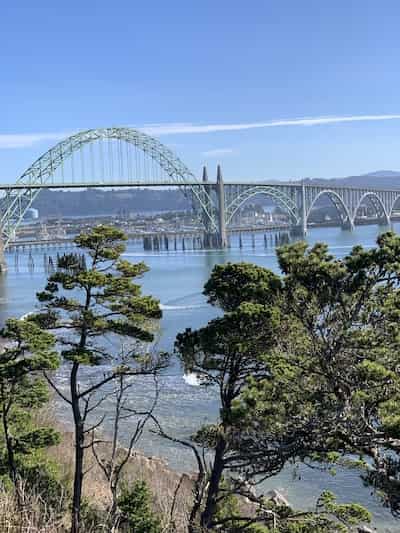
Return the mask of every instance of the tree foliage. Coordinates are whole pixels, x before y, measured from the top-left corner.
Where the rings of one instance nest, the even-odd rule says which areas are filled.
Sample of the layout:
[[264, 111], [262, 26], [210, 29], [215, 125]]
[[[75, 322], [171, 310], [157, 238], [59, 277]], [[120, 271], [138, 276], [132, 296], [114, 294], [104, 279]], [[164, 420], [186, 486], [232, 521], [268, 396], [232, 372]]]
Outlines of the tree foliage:
[[[325, 453], [335, 449], [342, 454], [359, 454], [361, 459], [357, 464], [364, 469], [363, 477], [383, 492], [387, 504], [397, 513], [399, 506], [399, 422], [399, 326], [400, 291], [399, 282], [400, 268], [399, 264], [400, 238], [390, 232], [379, 237], [376, 249], [366, 250], [357, 245], [347, 257], [340, 260], [333, 258], [325, 245], [316, 245], [308, 250], [304, 242], [279, 249], [278, 258], [283, 274], [285, 311], [299, 333], [292, 335], [285, 351], [284, 364], [295, 372], [295, 379], [287, 374], [280, 382], [280, 398], [284, 395], [292, 404], [301, 395], [305, 416], [309, 422], [311, 437]], [[251, 391], [258, 399], [250, 401], [257, 409], [268, 403], [268, 388], [256, 387]]]
[[151, 494], [145, 482], [143, 481], [135, 481], [131, 487], [125, 486], [122, 491], [118, 501], [119, 508], [121, 509], [123, 522], [131, 533], [161, 533], [162, 530], [160, 522], [152, 510]]
[[220, 530], [226, 533], [344, 533], [350, 532], [361, 523], [369, 523], [372, 515], [364, 508], [358, 504], [344, 504], [338, 503], [336, 497], [330, 491], [324, 491], [317, 500], [315, 509], [307, 511], [297, 511], [285, 505], [268, 501], [264, 502], [263, 509], [258, 511], [258, 516], [254, 517], [254, 513], [246, 518], [240, 511], [240, 503], [237, 497], [232, 495], [222, 501], [218, 506], [216, 516], [220, 523]]
[[[319, 462], [329, 463], [343, 456], [349, 464], [348, 454], [360, 454], [362, 459], [357, 464], [365, 469], [365, 477], [384, 492], [393, 510], [398, 506], [399, 452], [399, 338], [398, 330], [400, 303], [400, 238], [389, 233], [379, 237], [377, 249], [366, 250], [358, 246], [345, 258], [336, 260], [322, 243], [309, 248], [302, 242], [283, 247], [277, 252], [282, 275], [251, 264], [228, 264], [215, 267], [204, 291], [210, 303], [221, 307], [225, 314], [197, 331], [188, 330], [177, 337], [176, 347], [186, 369], [198, 374], [203, 386], [217, 385], [220, 402], [220, 418], [216, 424], [204, 427], [194, 437], [195, 441], [213, 450], [213, 461], [204, 490], [200, 522], [204, 528], [216, 527], [217, 503], [234, 492], [255, 499], [251, 486], [254, 482], [278, 473], [288, 461]], [[221, 481], [230, 472], [230, 491], [221, 490]]]
[[[59, 439], [58, 433], [51, 427], [37, 425], [33, 416], [34, 411], [45, 405], [49, 398], [49, 391], [46, 383], [40, 375], [43, 370], [55, 370], [59, 364], [59, 358], [54, 348], [54, 337], [28, 320], [9, 319], [0, 334], [5, 340], [5, 344], [0, 354], [0, 414], [1, 418], [0, 441], [0, 474], [8, 476], [9, 480], [14, 484], [19, 502], [21, 503], [20, 482], [22, 478], [29, 480], [31, 484], [38, 482], [38, 466], [43, 464], [40, 450], [57, 443]], [[33, 470], [36, 474], [32, 475]]]

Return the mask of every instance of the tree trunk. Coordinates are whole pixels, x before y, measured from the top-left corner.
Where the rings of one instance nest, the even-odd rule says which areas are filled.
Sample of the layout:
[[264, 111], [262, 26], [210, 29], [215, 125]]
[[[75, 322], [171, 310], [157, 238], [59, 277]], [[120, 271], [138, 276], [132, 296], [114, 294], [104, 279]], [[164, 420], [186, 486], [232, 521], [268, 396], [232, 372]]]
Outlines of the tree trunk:
[[218, 494], [219, 492], [220, 484], [224, 468], [224, 455], [226, 448], [226, 440], [220, 435], [215, 451], [215, 455], [207, 493], [207, 498], [204, 510], [201, 516], [201, 526], [206, 529], [210, 528], [216, 511]]
[[188, 533], [198, 533], [198, 522], [204, 491], [205, 485], [207, 482], [206, 475], [205, 471], [199, 469], [199, 472], [195, 484], [193, 491], [194, 499], [193, 504], [191, 508], [188, 523]]
[[111, 485], [110, 483], [110, 488], [112, 496], [112, 503], [110, 511], [111, 529], [111, 533], [117, 532], [118, 528], [118, 524], [119, 520], [118, 513], [118, 502], [117, 489], [117, 485], [112, 483]]
[[79, 364], [75, 362], [71, 372], [71, 398], [75, 430], [75, 466], [73, 490], [72, 512], [71, 523], [71, 533], [79, 533], [80, 529], [81, 500], [82, 496], [83, 474], [84, 446], [84, 429], [80, 409], [77, 385], [77, 375]]
[[8, 413], [3, 409], [2, 417], [3, 419], [3, 428], [7, 451], [7, 464], [8, 468], [9, 476], [14, 486], [18, 506], [21, 510], [22, 504], [22, 498], [19, 483], [17, 469], [15, 461], [14, 453], [14, 449], [12, 443], [12, 438], [9, 433], [8, 422]]

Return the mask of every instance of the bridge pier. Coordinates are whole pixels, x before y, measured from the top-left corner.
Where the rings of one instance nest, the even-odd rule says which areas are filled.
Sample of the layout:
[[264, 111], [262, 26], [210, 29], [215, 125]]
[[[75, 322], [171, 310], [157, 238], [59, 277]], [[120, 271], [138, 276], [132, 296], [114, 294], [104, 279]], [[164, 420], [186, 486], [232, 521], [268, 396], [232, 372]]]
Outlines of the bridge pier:
[[292, 226], [290, 230], [290, 233], [294, 236], [299, 237], [304, 239], [307, 235], [307, 226], [301, 222], [300, 224]]
[[392, 223], [391, 222], [390, 217], [385, 213], [379, 218], [378, 223], [378, 225], [381, 226], [388, 226], [390, 227]]
[[341, 228], [344, 230], [350, 231], [354, 231], [355, 229], [354, 221], [349, 219], [347, 219], [342, 223]]
[[222, 250], [228, 246], [228, 242], [226, 226], [225, 200], [224, 181], [223, 183], [222, 173], [220, 165], [218, 165], [217, 170], [217, 181], [216, 188], [218, 203], [218, 219], [219, 241], [219, 246]]
[[292, 228], [291, 232], [293, 235], [304, 239], [307, 234], [307, 214], [306, 195], [306, 191], [304, 181], [302, 181], [300, 189], [297, 195], [297, 201], [299, 205], [299, 215], [300, 213], [299, 222]]
[[4, 250], [4, 243], [2, 237], [0, 237], [0, 273], [7, 271], [7, 264], [5, 259]]
[[[212, 231], [211, 222], [204, 210], [202, 215], [204, 228], [203, 246], [207, 249], [212, 248], [215, 244], [215, 233]], [[209, 211], [212, 212], [212, 208], [211, 203], [209, 199], [212, 186], [209, 182], [207, 170], [206, 166], [203, 167], [202, 183], [206, 204]]]

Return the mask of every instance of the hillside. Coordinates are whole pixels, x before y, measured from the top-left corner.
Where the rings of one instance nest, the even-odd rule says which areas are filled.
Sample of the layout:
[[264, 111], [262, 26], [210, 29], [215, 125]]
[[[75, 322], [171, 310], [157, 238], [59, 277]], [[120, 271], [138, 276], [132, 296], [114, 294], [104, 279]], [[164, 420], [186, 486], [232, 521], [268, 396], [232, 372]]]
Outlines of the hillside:
[[190, 204], [183, 194], [178, 190], [170, 189], [166, 190], [146, 189], [117, 189], [111, 190], [89, 189], [75, 191], [51, 190], [43, 190], [34, 201], [33, 207], [39, 210], [41, 216], [59, 217], [63, 216], [102, 215], [112, 215], [149, 212], [157, 212], [165, 210], [179, 211], [188, 209]]
[[400, 172], [394, 171], [383, 170], [369, 173], [363, 175], [344, 177], [346, 178], [316, 179], [306, 179], [305, 182], [333, 186], [344, 186], [375, 188], [396, 189], [400, 188]]

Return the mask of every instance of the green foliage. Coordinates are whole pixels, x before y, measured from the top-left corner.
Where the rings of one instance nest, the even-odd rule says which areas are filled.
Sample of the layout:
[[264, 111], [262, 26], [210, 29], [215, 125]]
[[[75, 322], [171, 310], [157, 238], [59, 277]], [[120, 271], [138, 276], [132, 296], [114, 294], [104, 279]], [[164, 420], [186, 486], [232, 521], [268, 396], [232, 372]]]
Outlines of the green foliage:
[[[400, 494], [397, 481], [400, 475], [400, 327], [400, 237], [389, 232], [379, 237], [376, 249], [366, 250], [357, 245], [343, 260], [334, 258], [323, 243], [310, 248], [303, 241], [283, 247], [277, 251], [281, 276], [261, 267], [249, 264], [215, 266], [204, 292], [210, 303], [220, 306], [225, 313], [197, 331], [187, 330], [177, 337], [176, 347], [185, 369], [197, 373], [203, 386], [217, 385], [220, 401], [220, 419], [217, 424], [199, 429], [193, 441], [214, 450], [214, 458], [202, 520], [203, 526], [212, 523], [210, 516], [216, 512], [220, 481], [228, 468], [232, 476], [237, 471], [249, 479], [259, 473], [270, 476], [278, 472], [287, 461], [321, 462], [333, 474], [333, 463], [345, 464], [349, 454], [363, 454], [364, 480], [380, 489], [395, 512], [400, 512]], [[336, 514], [343, 513], [342, 520], [349, 520], [352, 512], [358, 517], [362, 511], [358, 507], [334, 507]], [[286, 527], [303, 531], [309, 526], [297, 523]], [[323, 532], [325, 518], [320, 518], [320, 523], [312, 525]]]
[[264, 306], [274, 301], [281, 288], [281, 282], [278, 276], [266, 269], [253, 264], [243, 263], [234, 264], [228, 263], [224, 265], [216, 265], [213, 270], [210, 278], [205, 285], [204, 289], [204, 293], [208, 298], [209, 303], [217, 305], [226, 311], [232, 311], [243, 302], [263, 302]]
[[54, 460], [50, 459], [44, 450], [36, 450], [30, 454], [23, 457], [19, 465], [19, 471], [22, 479], [28, 488], [33, 492], [39, 495], [48, 506], [58, 508], [65, 498], [69, 491], [61, 475], [60, 467]]
[[[217, 507], [214, 520], [223, 524], [221, 530], [225, 533], [237, 533], [241, 531], [247, 533], [347, 533], [354, 530], [354, 527], [371, 521], [371, 514], [364, 508], [357, 504], [338, 504], [335, 495], [325, 490], [318, 499], [315, 511], [299, 512], [288, 507], [276, 505], [270, 501], [264, 502], [262, 506], [265, 511], [260, 510], [258, 517], [254, 510], [245, 517], [241, 517], [239, 501], [237, 497], [231, 494], [221, 500]], [[221, 485], [226, 489], [226, 482]], [[251, 520], [255, 521], [247, 525]], [[234, 517], [227, 521], [230, 517]]]
[[144, 481], [137, 481], [130, 487], [124, 486], [118, 501], [118, 505], [121, 512], [123, 521], [127, 524], [131, 533], [161, 533], [162, 529], [159, 520], [154, 513], [152, 509], [151, 493]]
[[264, 424], [265, 432], [278, 423], [286, 435], [298, 433], [297, 459], [306, 459], [355, 466], [354, 461], [332, 459], [331, 451], [341, 455], [350, 453], [364, 455], [369, 463], [368, 469], [365, 460], [358, 464], [364, 471], [363, 478], [384, 494], [385, 501], [396, 513], [400, 508], [400, 495], [396, 479], [400, 473], [400, 448], [398, 441], [400, 434], [399, 322], [400, 318], [400, 272], [398, 256], [400, 238], [389, 232], [379, 238], [377, 248], [367, 251], [357, 245], [347, 257], [339, 260], [329, 255], [326, 245], [318, 244], [309, 249], [305, 243], [289, 245], [278, 250], [278, 260], [283, 273], [281, 280], [280, 303], [283, 330], [275, 349], [266, 353], [264, 358], [272, 377], [263, 381], [251, 379], [238, 404], [242, 414], [247, 413], [250, 420], [257, 412], [260, 433]]
[[110, 358], [110, 354], [94, 341], [108, 333], [120, 337], [128, 337], [135, 341], [149, 342], [153, 341], [155, 322], [162, 316], [158, 301], [151, 297], [142, 295], [140, 286], [132, 281], [143, 275], [148, 269], [143, 263], [132, 264], [120, 257], [125, 249], [124, 242], [126, 238], [122, 230], [101, 225], [92, 229], [89, 233], [79, 235], [75, 240], [78, 247], [86, 250], [92, 261], [88, 265], [77, 254], [66, 254], [58, 258], [57, 272], [50, 276], [45, 290], [38, 294], [39, 301], [43, 304], [41, 312], [32, 318], [48, 328], [62, 328], [69, 319], [69, 331], [72, 325], [77, 336], [75, 340], [71, 338], [62, 338], [64, 346], [63, 356], [70, 361], [86, 365], [97, 365]]
[[43, 406], [49, 400], [49, 390], [47, 384], [40, 376], [40, 372], [56, 369], [59, 363], [59, 358], [54, 348], [54, 337], [29, 320], [9, 319], [1, 333], [2, 337], [6, 339], [6, 343], [0, 355], [0, 414], [1, 418], [0, 437], [0, 473], [7, 476], [16, 485], [19, 478], [23, 478], [29, 483], [34, 483], [35, 479], [31, 472], [40, 468], [40, 450], [59, 442], [59, 435], [52, 427], [38, 426], [33, 418], [34, 410]]
[[81, 527], [82, 531], [94, 532], [98, 533], [102, 532], [105, 533], [111, 530], [107, 525], [107, 513], [104, 509], [100, 509], [96, 503], [87, 499], [88, 498], [82, 498], [81, 515]]
[[271, 533], [272, 530], [266, 526], [265, 526], [261, 524], [253, 524], [249, 526], [244, 530], [244, 533]]
[[217, 523], [222, 522], [223, 524], [223, 530], [230, 533], [233, 533], [244, 524], [236, 518], [240, 517], [240, 506], [238, 498], [231, 490], [232, 488], [227, 481], [223, 479], [220, 484], [220, 492], [226, 491], [223, 497], [221, 496], [216, 507], [216, 509], [213, 520]]
[[299, 513], [292, 511], [284, 516], [277, 515], [276, 520], [276, 527], [265, 532], [274, 531], [278, 533], [348, 533], [354, 530], [355, 527], [363, 523], [369, 523], [371, 519], [371, 514], [364, 508], [357, 504], [338, 504], [334, 495], [330, 491], [325, 491], [321, 495], [317, 502], [316, 508], [315, 512]]
[[336, 497], [330, 491], [324, 491], [321, 495], [317, 503], [317, 510], [324, 512], [335, 517], [347, 526], [351, 526], [359, 524], [361, 522], [365, 522], [369, 523], [371, 520], [371, 513], [366, 510], [365, 508], [358, 504], [338, 504], [336, 501]]

